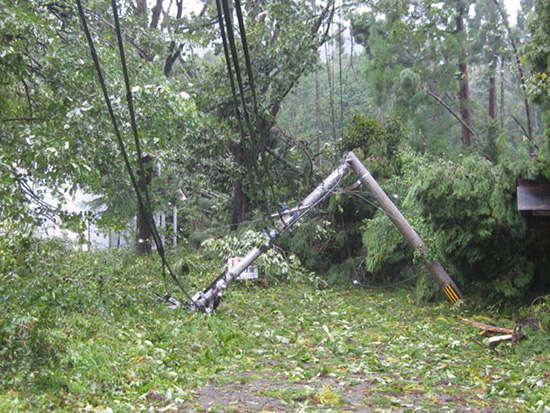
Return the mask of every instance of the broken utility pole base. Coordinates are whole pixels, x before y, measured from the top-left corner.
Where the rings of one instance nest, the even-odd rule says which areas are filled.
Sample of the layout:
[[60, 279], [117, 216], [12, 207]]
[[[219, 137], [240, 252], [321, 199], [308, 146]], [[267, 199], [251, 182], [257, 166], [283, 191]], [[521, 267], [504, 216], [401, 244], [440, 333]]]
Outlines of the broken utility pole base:
[[351, 170], [359, 177], [359, 181], [370, 192], [413, 250], [419, 250], [424, 259], [424, 263], [431, 275], [440, 286], [448, 299], [453, 304], [463, 299], [462, 293], [439, 262], [428, 260], [426, 245], [365, 167], [353, 152], [349, 152], [342, 164], [336, 169], [300, 203], [294, 208], [272, 215], [280, 218], [280, 228], [269, 230], [265, 241], [258, 247], [249, 252], [233, 269], [226, 268], [206, 289], [194, 295], [188, 306], [191, 310], [197, 310], [208, 313], [214, 311], [219, 304], [225, 291], [232, 282], [262, 254], [270, 248], [278, 236], [321, 202], [338, 187], [343, 177]]

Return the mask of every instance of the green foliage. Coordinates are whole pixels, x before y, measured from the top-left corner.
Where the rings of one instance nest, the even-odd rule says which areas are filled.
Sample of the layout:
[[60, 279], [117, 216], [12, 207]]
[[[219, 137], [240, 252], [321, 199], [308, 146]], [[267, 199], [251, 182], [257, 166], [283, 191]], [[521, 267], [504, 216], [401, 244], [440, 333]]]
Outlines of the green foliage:
[[[408, 204], [415, 204], [428, 227], [427, 243], [464, 281], [481, 289], [494, 298], [519, 298], [525, 295], [535, 278], [537, 263], [530, 256], [533, 239], [526, 227], [524, 219], [517, 210], [514, 194], [518, 172], [516, 164], [506, 162], [504, 156], [497, 165], [472, 153], [461, 158], [456, 162], [445, 161], [427, 162], [405, 172], [416, 182], [411, 186], [407, 199]], [[532, 162], [526, 157], [522, 164], [528, 165]], [[522, 170], [529, 170], [529, 165]]]
[[[512, 195], [515, 177], [511, 175], [493, 175], [492, 165], [487, 161], [474, 155], [465, 158], [460, 163], [442, 162], [425, 168], [415, 172], [419, 178], [416, 185], [412, 187], [409, 197], [418, 200], [422, 206], [422, 214], [437, 232], [433, 237], [435, 243], [433, 247], [455, 264], [470, 281], [479, 277], [483, 280], [502, 279], [502, 271], [508, 270], [512, 280], [516, 278], [513, 269], [516, 265], [520, 272], [510, 289], [506, 289], [506, 284], [496, 285], [498, 291], [510, 296], [520, 292], [513, 287], [522, 287], [524, 278], [531, 278], [532, 274], [518, 262], [512, 266], [510, 260], [519, 261], [516, 240], [524, 241], [525, 226], [518, 212], [514, 210]], [[494, 265], [505, 258], [504, 265]], [[510, 193], [508, 201], [501, 199]], [[494, 258], [488, 261], [488, 255]], [[493, 254], [497, 249], [499, 254]]]
[[537, 354], [544, 354], [550, 345], [550, 296], [540, 296], [535, 299], [529, 307], [520, 309], [519, 314], [519, 324], [521, 331], [526, 337], [521, 346], [517, 348], [517, 354], [522, 357], [528, 357]]
[[550, 49], [548, 40], [550, 33], [549, 29], [550, 15], [550, 7], [548, 3], [542, 0], [535, 0], [532, 13], [529, 16], [528, 25], [531, 36], [523, 48], [524, 60], [530, 67], [531, 73], [526, 77], [525, 84], [526, 95], [534, 102], [538, 104], [543, 113], [545, 122], [545, 128], [544, 139], [541, 152], [539, 156], [541, 163], [541, 171], [544, 176], [550, 177], [550, 128], [548, 127], [550, 119], [550, 106], [549, 102], [550, 92]]
[[[296, 255], [286, 253], [281, 249], [274, 246], [260, 256], [254, 265], [258, 267], [258, 271], [265, 278], [279, 280], [291, 280], [295, 281], [302, 280], [306, 277], [312, 277], [313, 275], [305, 270], [301, 265], [300, 261]], [[253, 231], [249, 230], [242, 233], [228, 235], [222, 238], [216, 239], [211, 238], [204, 241], [202, 245], [206, 252], [214, 253], [217, 258], [224, 262], [229, 258], [234, 257], [242, 257], [255, 248], [259, 247], [266, 239], [266, 235]]]
[[394, 159], [399, 143], [406, 139], [407, 133], [403, 125], [399, 120], [393, 119], [386, 119], [384, 126], [380, 125], [377, 120], [369, 119], [355, 115], [347, 132], [339, 142], [339, 147], [341, 151], [350, 151], [356, 149], [360, 149], [364, 160], [368, 165], [369, 170], [378, 178], [387, 178], [399, 173], [399, 165]]
[[373, 218], [366, 221], [363, 227], [363, 242], [366, 252], [366, 270], [386, 277], [386, 279], [391, 279], [397, 276], [401, 271], [412, 263], [413, 253], [399, 232], [383, 211], [377, 211]]
[[[170, 309], [151, 294], [160, 291], [162, 283], [158, 264], [149, 257], [137, 260], [127, 251], [78, 252], [66, 245], [38, 240], [27, 234], [0, 237], [2, 250], [25, 255], [25, 262], [3, 262], [0, 290], [0, 409], [4, 411], [83, 410], [112, 411], [161, 410], [253, 410], [260, 405], [269, 410], [384, 409], [406, 409], [429, 410], [444, 403], [446, 408], [459, 410], [465, 406], [482, 410], [488, 406], [499, 410], [543, 408], [549, 395], [544, 380], [550, 361], [546, 347], [532, 351], [531, 330], [520, 345], [503, 344], [493, 351], [473, 343], [472, 337], [479, 341], [477, 328], [457, 321], [455, 310], [446, 304], [414, 306], [410, 290], [334, 289], [320, 290], [310, 283], [280, 283], [274, 288], [259, 288], [253, 285], [234, 286], [215, 316]], [[172, 250], [177, 267], [187, 267], [185, 282], [203, 287], [215, 265], [185, 249]], [[464, 309], [462, 315], [480, 322], [509, 326], [513, 321]], [[523, 320], [543, 319], [546, 332], [547, 305], [543, 301], [519, 314]], [[246, 397], [237, 399], [233, 395], [246, 393]]]
[[[529, 178], [536, 175], [537, 167], [528, 154], [528, 146], [515, 148], [508, 144], [504, 135], [496, 142], [497, 162], [492, 162], [476, 154], [461, 156], [455, 161], [435, 160], [415, 153], [403, 146], [399, 150], [397, 164], [401, 165], [402, 175], [384, 182], [386, 193], [397, 194], [394, 201], [427, 245], [430, 259], [441, 260], [458, 284], [463, 286], [467, 294], [481, 294], [492, 299], [496, 303], [529, 298], [532, 288], [543, 285], [548, 266], [545, 254], [539, 252], [548, 246], [548, 238], [539, 236], [527, 228], [525, 219], [517, 210], [515, 194], [517, 176]], [[373, 217], [366, 220], [362, 228], [367, 270], [374, 273], [396, 276], [414, 262], [413, 253], [388, 218], [380, 210]], [[418, 284], [418, 295], [427, 298], [440, 293], [431, 284], [423, 281]], [[420, 273], [420, 268], [413, 271]]]
[[[74, 2], [5, 2], [1, 6], [0, 17], [5, 24], [0, 29], [0, 64], [1, 68], [0, 99], [3, 109], [0, 131], [3, 148], [0, 158], [0, 187], [11, 187], [9, 191], [2, 191], [2, 217], [30, 220], [27, 216], [57, 213], [61, 218], [69, 217], [52, 210], [44, 203], [40, 189], [48, 188], [53, 196], [62, 200], [65, 193], [74, 194], [77, 188], [99, 195], [95, 203], [100, 203], [106, 219], [125, 219], [135, 213], [135, 203], [129, 179], [123, 164], [85, 40], [76, 15]], [[186, 82], [167, 79], [157, 63], [145, 59], [128, 46], [127, 55], [138, 127], [144, 150], [151, 155], [164, 174], [162, 190], [174, 191], [165, 178], [173, 174], [167, 164], [181, 157], [185, 139], [195, 132], [200, 121]], [[91, 9], [90, 23], [107, 86], [131, 162], [135, 168], [136, 152], [131, 135], [128, 112], [117, 50], [112, 47], [114, 39], [109, 8], [94, 1], [84, 5]], [[150, 48], [158, 41], [157, 33], [150, 32], [147, 36]], [[133, 19], [131, 15], [122, 15], [122, 24], [131, 27]], [[30, 203], [41, 207], [28, 209]], [[180, 179], [170, 182], [179, 185]]]
[[323, 219], [307, 219], [296, 223], [290, 233], [282, 238], [282, 242], [286, 248], [298, 257], [305, 267], [314, 271], [322, 272], [326, 267], [326, 254], [330, 254], [333, 249], [341, 248], [336, 239], [337, 234], [330, 221]]

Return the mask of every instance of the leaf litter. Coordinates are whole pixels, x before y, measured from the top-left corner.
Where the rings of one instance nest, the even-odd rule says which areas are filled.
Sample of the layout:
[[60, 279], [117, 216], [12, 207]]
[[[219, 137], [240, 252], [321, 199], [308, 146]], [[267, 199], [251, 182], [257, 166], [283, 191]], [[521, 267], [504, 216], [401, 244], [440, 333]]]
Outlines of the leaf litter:
[[[502, 343], [495, 350], [480, 346], [470, 339], [479, 335], [476, 327], [458, 319], [463, 317], [482, 323], [508, 326], [513, 322], [500, 319], [494, 314], [478, 314], [464, 306], [458, 307], [447, 304], [416, 304], [409, 290], [318, 289], [307, 283], [282, 283], [269, 288], [249, 283], [234, 287], [216, 314], [209, 315], [169, 309], [155, 300], [139, 299], [150, 293], [152, 282], [131, 282], [121, 291], [119, 279], [112, 277], [103, 286], [100, 305], [83, 305], [76, 310], [58, 311], [43, 334], [49, 350], [56, 357], [23, 375], [4, 376], [4, 393], [0, 393], [0, 411], [23, 411], [48, 409], [72, 411], [260, 411], [476, 411], [480, 412], [513, 411], [548, 411], [550, 367], [549, 351], [530, 353], [519, 351], [524, 344]], [[76, 301], [82, 288], [68, 284], [67, 296]]]

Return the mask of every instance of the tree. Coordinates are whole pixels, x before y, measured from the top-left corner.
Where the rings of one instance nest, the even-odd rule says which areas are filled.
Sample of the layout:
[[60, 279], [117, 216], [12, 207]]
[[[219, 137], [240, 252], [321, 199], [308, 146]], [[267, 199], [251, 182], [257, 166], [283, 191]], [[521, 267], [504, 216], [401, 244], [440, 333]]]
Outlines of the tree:
[[[445, 110], [455, 116], [462, 123], [470, 127], [454, 108], [455, 104], [460, 107], [460, 103], [453, 94], [460, 91], [455, 77], [462, 79], [463, 92], [465, 84], [465, 76], [458, 76], [456, 68], [457, 60], [465, 63], [462, 44], [466, 41], [466, 33], [457, 33], [457, 2], [451, 2], [445, 7], [428, 2], [407, 1], [403, 2], [388, 2], [379, 2], [368, 11], [352, 16], [352, 23], [357, 41], [363, 45], [368, 58], [366, 70], [368, 82], [373, 89], [377, 104], [382, 105], [382, 110], [403, 117], [412, 129], [427, 137], [430, 142], [426, 146], [443, 147], [453, 143], [449, 138], [453, 126], [444, 114]], [[462, 109], [467, 109], [466, 99], [462, 99]]]
[[[228, 21], [237, 21], [232, 8], [230, 18], [225, 20], [225, 27], [234, 37], [235, 51], [230, 58], [233, 65], [239, 63], [244, 85], [243, 93], [236, 91], [237, 100], [233, 98], [226, 67], [219, 58], [223, 51], [218, 28], [212, 28], [211, 39], [214, 52], [212, 61], [202, 60], [202, 80], [196, 84], [199, 107], [204, 111], [231, 125], [231, 130], [224, 130], [232, 141], [228, 148], [238, 173], [233, 178], [232, 209], [230, 227], [235, 230], [243, 220], [250, 204], [258, 206], [268, 200], [269, 194], [264, 190], [270, 186], [270, 155], [276, 149], [277, 141], [273, 129], [283, 101], [303, 75], [313, 70], [318, 48], [326, 39], [322, 24], [331, 24], [331, 3], [313, 12], [308, 4], [292, 2], [265, 1], [243, 3], [243, 27], [239, 31], [228, 25]], [[204, 15], [210, 16], [215, 15], [216, 11], [210, 6]], [[246, 33], [248, 48], [243, 47], [243, 33]], [[245, 52], [249, 53], [251, 65], [247, 64]]]
[[[17, 196], [13, 196], [9, 209], [13, 212], [27, 210], [30, 217], [35, 212], [28, 207], [36, 203], [45, 207], [39, 194], [31, 188], [44, 187], [52, 189], [55, 195], [62, 199], [66, 190], [74, 191], [78, 187], [101, 196], [110, 213], [114, 212], [117, 219], [124, 217], [127, 222], [136, 211], [135, 204], [127, 202], [134, 196], [113, 135], [113, 128], [108, 118], [88, 50], [78, 23], [73, 2], [42, 3], [38, 2], [2, 2], [2, 20], [7, 23], [2, 27], [2, 83], [0, 97], [8, 109], [2, 114], [3, 151], [2, 156], [2, 183], [16, 182]], [[180, 149], [182, 140], [196, 128], [196, 111], [189, 95], [184, 94], [186, 84], [176, 81], [168, 81], [159, 66], [143, 57], [144, 46], [133, 42], [130, 29], [123, 29], [129, 49], [128, 57], [140, 135], [150, 156], [159, 164]], [[112, 12], [101, 3], [91, 3], [87, 12], [97, 43], [98, 52], [117, 116], [121, 121], [122, 134], [135, 169], [138, 161], [132, 142], [120, 72], [120, 61], [113, 42]], [[133, 14], [125, 14], [122, 21], [125, 28], [132, 27]], [[146, 37], [150, 45], [161, 43], [154, 34]]]
[[550, 3], [540, 0], [534, 0], [534, 9], [529, 18], [528, 23], [529, 30], [531, 35], [524, 47], [524, 58], [531, 70], [526, 82], [526, 92], [533, 102], [539, 105], [545, 117], [546, 122], [545, 139], [542, 156], [543, 164], [543, 172], [546, 176], [550, 176], [550, 82], [549, 78], [550, 72], [550, 50], [549, 46], [550, 30]]

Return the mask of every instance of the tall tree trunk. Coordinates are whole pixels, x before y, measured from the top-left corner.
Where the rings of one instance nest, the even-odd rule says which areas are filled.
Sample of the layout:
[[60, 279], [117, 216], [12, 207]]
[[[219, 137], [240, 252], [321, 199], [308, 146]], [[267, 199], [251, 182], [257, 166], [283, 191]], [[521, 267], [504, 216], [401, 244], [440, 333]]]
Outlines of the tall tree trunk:
[[147, 26], [147, 10], [148, 12], [147, 4], [147, 0], [137, 0], [136, 10], [136, 14], [140, 17], [142, 27], [146, 28]]
[[[472, 144], [472, 137], [470, 132], [471, 126], [471, 122], [469, 106], [469, 96], [468, 69], [466, 59], [466, 49], [464, 45], [465, 41], [462, 40], [463, 43], [458, 65], [459, 79], [459, 96], [461, 118], [464, 124], [462, 128], [462, 141], [464, 145], [469, 146]], [[461, 0], [457, 0], [456, 32], [459, 39], [465, 36], [464, 23], [464, 17], [465, 11], [463, 6]]]
[[[281, 102], [293, 89], [299, 77], [291, 77], [292, 81], [287, 84], [279, 99], [269, 104], [267, 108], [270, 113], [269, 119], [255, 113], [257, 128], [256, 132], [251, 132], [249, 137], [252, 142], [248, 142], [243, 135], [241, 145], [237, 148], [231, 148], [237, 164], [247, 172], [247, 176], [238, 177], [234, 183], [234, 191], [231, 209], [231, 219], [230, 228], [235, 231], [243, 221], [251, 200], [246, 193], [257, 194], [264, 193], [266, 182], [269, 182], [269, 172], [266, 155], [269, 150], [267, 145], [270, 134], [281, 106]], [[311, 30], [311, 35], [315, 38], [324, 21], [327, 22], [325, 32], [317, 44], [317, 49], [328, 40], [328, 33], [335, 9], [333, 1], [329, 1], [314, 21]], [[280, 39], [280, 28], [275, 28], [268, 44], [272, 45]], [[261, 94], [267, 94], [270, 86], [260, 89]], [[260, 159], [263, 164], [263, 169], [260, 174]], [[333, 107], [332, 94], [331, 95], [331, 107]], [[329, 70], [329, 78], [333, 84]], [[240, 102], [244, 109], [245, 104]], [[246, 183], [250, 184], [247, 189]], [[335, 134], [333, 125], [333, 136]], [[228, 13], [231, 18], [232, 13]], [[332, 118], [334, 119], [334, 112]]]
[[230, 227], [230, 231], [236, 231], [241, 223], [245, 220], [245, 217], [249, 199], [244, 190], [243, 179], [235, 180], [234, 187], [234, 192], [232, 202], [232, 209]]
[[[321, 149], [322, 129], [321, 110], [320, 93], [320, 89], [319, 68], [316, 64], [315, 71], [315, 96], [316, 118], [316, 155], [315, 162], [317, 167], [321, 167], [322, 165]], [[311, 0], [313, 14], [315, 15], [316, 11], [316, 0]]]
[[500, 112], [500, 126], [502, 130], [504, 127], [504, 118], [505, 112], [504, 114], [505, 100], [505, 59], [504, 55], [501, 56], [500, 65], [501, 65], [500, 70], [500, 109], [499, 114]]
[[[163, 70], [166, 77], [169, 77], [172, 70], [174, 64], [180, 55], [181, 51], [180, 45], [179, 45], [174, 41], [172, 41], [169, 47], [169, 53], [165, 60], [165, 64]], [[176, 0], [176, 6], [177, 10], [176, 15], [176, 20], [181, 20], [183, 13], [183, 0]]]
[[[136, 223], [136, 248], [138, 256], [143, 256], [151, 253], [152, 249], [152, 235], [151, 224], [149, 220], [151, 215], [147, 209], [147, 205], [142, 206], [138, 204], [138, 211]], [[138, 183], [138, 187], [141, 194], [145, 194], [147, 188], [150, 184], [152, 179], [152, 160], [151, 156], [147, 155], [142, 157], [139, 161], [143, 168], [145, 177], [140, 174]]]
[[[245, 191], [244, 186], [245, 177], [242, 177], [235, 180], [233, 196], [231, 207], [230, 231], [236, 231], [238, 228], [240, 223], [244, 221], [249, 201], [249, 199]], [[240, 168], [243, 169], [248, 170], [245, 151], [242, 144], [239, 147], [235, 148], [233, 152], [236, 160]]]
[[320, 93], [320, 89], [319, 70], [318, 65], [315, 70], [315, 79], [316, 85], [315, 96], [316, 118], [316, 166], [321, 168], [322, 164], [321, 150], [322, 128], [321, 110]]
[[496, 79], [494, 73], [489, 77], [489, 116], [492, 120], [497, 118], [497, 102], [496, 83]]
[[501, 7], [499, 0], [493, 0], [501, 16], [506, 28], [510, 42], [514, 51], [515, 56], [516, 60], [516, 66], [519, 73], [519, 77], [522, 88], [524, 92], [524, 103], [526, 115], [527, 125], [527, 135], [528, 140], [532, 140], [532, 127], [531, 114], [529, 102], [525, 93], [525, 76], [524, 76], [522, 64], [517, 46], [515, 41], [506, 15]]
[[158, 26], [162, 10], [163, 0], [157, 0], [155, 5], [152, 11], [152, 15], [150, 27], [152, 29], [156, 29]]

